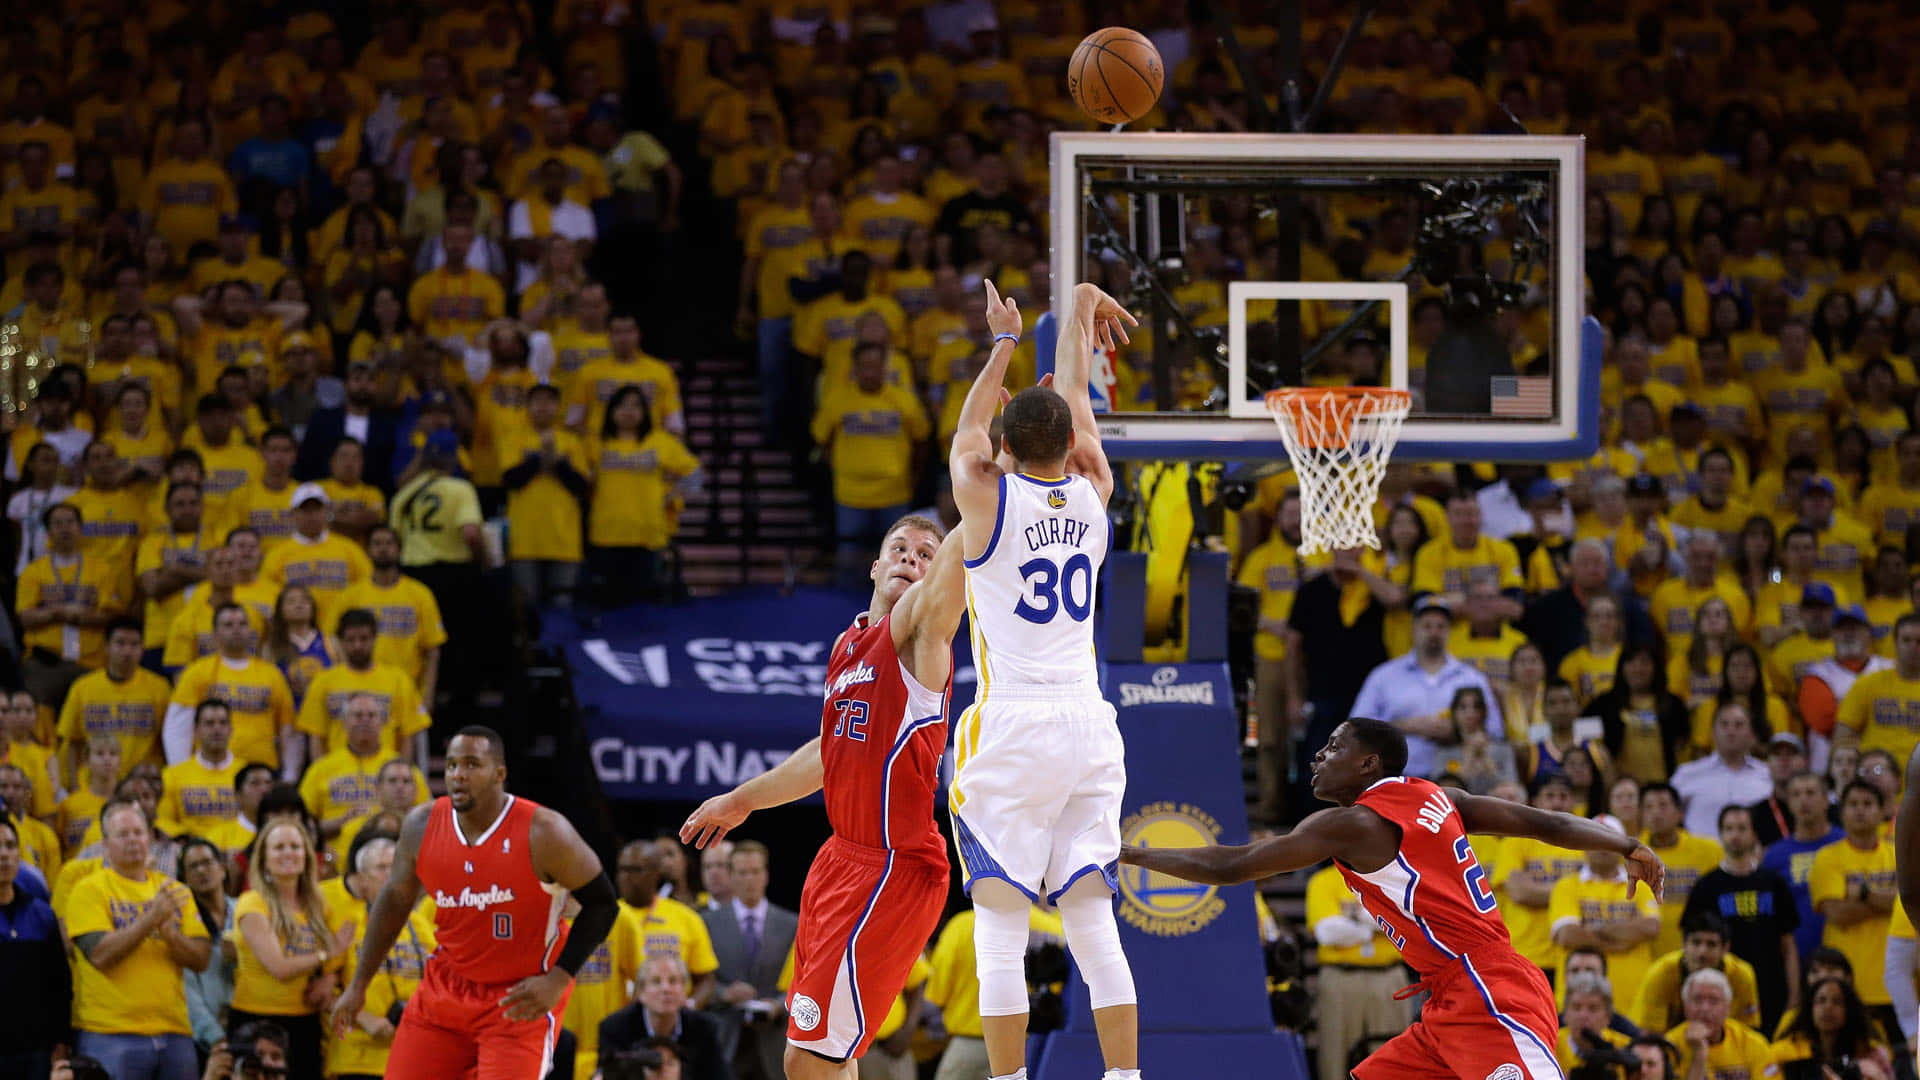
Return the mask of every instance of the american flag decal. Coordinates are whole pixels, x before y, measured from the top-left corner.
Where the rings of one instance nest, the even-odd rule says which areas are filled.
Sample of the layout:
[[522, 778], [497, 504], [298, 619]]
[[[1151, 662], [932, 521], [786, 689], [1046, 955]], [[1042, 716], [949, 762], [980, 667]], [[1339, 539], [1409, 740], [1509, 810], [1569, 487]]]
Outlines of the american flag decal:
[[1491, 380], [1491, 415], [1500, 417], [1547, 418], [1553, 415], [1552, 381], [1550, 376], [1493, 376]]

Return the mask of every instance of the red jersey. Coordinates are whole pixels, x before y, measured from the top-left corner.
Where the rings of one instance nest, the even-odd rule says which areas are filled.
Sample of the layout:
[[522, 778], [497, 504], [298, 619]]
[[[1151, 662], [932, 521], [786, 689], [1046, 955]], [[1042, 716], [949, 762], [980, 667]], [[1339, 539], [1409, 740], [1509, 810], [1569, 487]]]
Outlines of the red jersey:
[[438, 947], [430, 962], [470, 982], [481, 984], [511, 983], [550, 969], [566, 936], [560, 917], [568, 892], [556, 884], [541, 881], [531, 862], [530, 826], [538, 804], [509, 794], [499, 818], [470, 842], [463, 834], [448, 798], [435, 799], [416, 860], [416, 874], [436, 907], [435, 924]]
[[1344, 878], [1408, 963], [1423, 979], [1438, 974], [1463, 953], [1495, 944], [1511, 952], [1511, 942], [1484, 870], [1479, 866], [1457, 809], [1444, 789], [1422, 778], [1392, 777], [1377, 781], [1355, 801], [1401, 829], [1401, 849], [1394, 860], [1375, 872], [1363, 874], [1335, 860]]
[[924, 687], [906, 671], [895, 649], [888, 617], [871, 624], [863, 612], [837, 641], [827, 671], [821, 729], [825, 803], [833, 833], [847, 842], [947, 864], [946, 845], [934, 822], [933, 806], [938, 784], [938, 768], [946, 740], [945, 709], [951, 678], [938, 692]]

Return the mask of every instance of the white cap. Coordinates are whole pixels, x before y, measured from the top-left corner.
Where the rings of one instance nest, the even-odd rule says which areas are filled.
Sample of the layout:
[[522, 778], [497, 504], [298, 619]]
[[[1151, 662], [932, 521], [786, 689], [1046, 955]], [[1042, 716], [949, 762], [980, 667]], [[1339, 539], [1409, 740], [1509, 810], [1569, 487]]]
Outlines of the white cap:
[[1623, 822], [1611, 814], [1601, 813], [1592, 819], [1596, 824], [1609, 829], [1623, 836], [1627, 836], [1628, 832]]
[[323, 487], [317, 483], [309, 482], [298, 485], [293, 493], [290, 505], [296, 508], [310, 501], [319, 501], [323, 506], [330, 505], [330, 499]]

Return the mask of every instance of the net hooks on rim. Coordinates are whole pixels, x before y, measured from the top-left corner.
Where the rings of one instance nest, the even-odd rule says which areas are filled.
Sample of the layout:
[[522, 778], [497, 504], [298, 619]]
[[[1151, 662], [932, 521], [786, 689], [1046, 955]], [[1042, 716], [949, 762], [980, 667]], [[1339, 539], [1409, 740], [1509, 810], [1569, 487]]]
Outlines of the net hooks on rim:
[[1376, 387], [1306, 387], [1272, 390], [1265, 395], [1265, 404], [1277, 424], [1301, 492], [1301, 555], [1308, 556], [1326, 551], [1361, 547], [1380, 548], [1371, 513], [1385, 469], [1411, 407], [1411, 394], [1405, 390]]

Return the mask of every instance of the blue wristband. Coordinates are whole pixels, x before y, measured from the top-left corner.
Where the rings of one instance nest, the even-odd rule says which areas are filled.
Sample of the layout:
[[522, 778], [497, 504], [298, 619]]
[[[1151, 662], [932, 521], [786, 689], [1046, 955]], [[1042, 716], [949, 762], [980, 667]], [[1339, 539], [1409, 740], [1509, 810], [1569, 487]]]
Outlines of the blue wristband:
[[994, 342], [996, 345], [999, 341], [1006, 340], [1011, 341], [1017, 346], [1020, 340], [1018, 335], [1011, 333], [1001, 333], [994, 336]]

